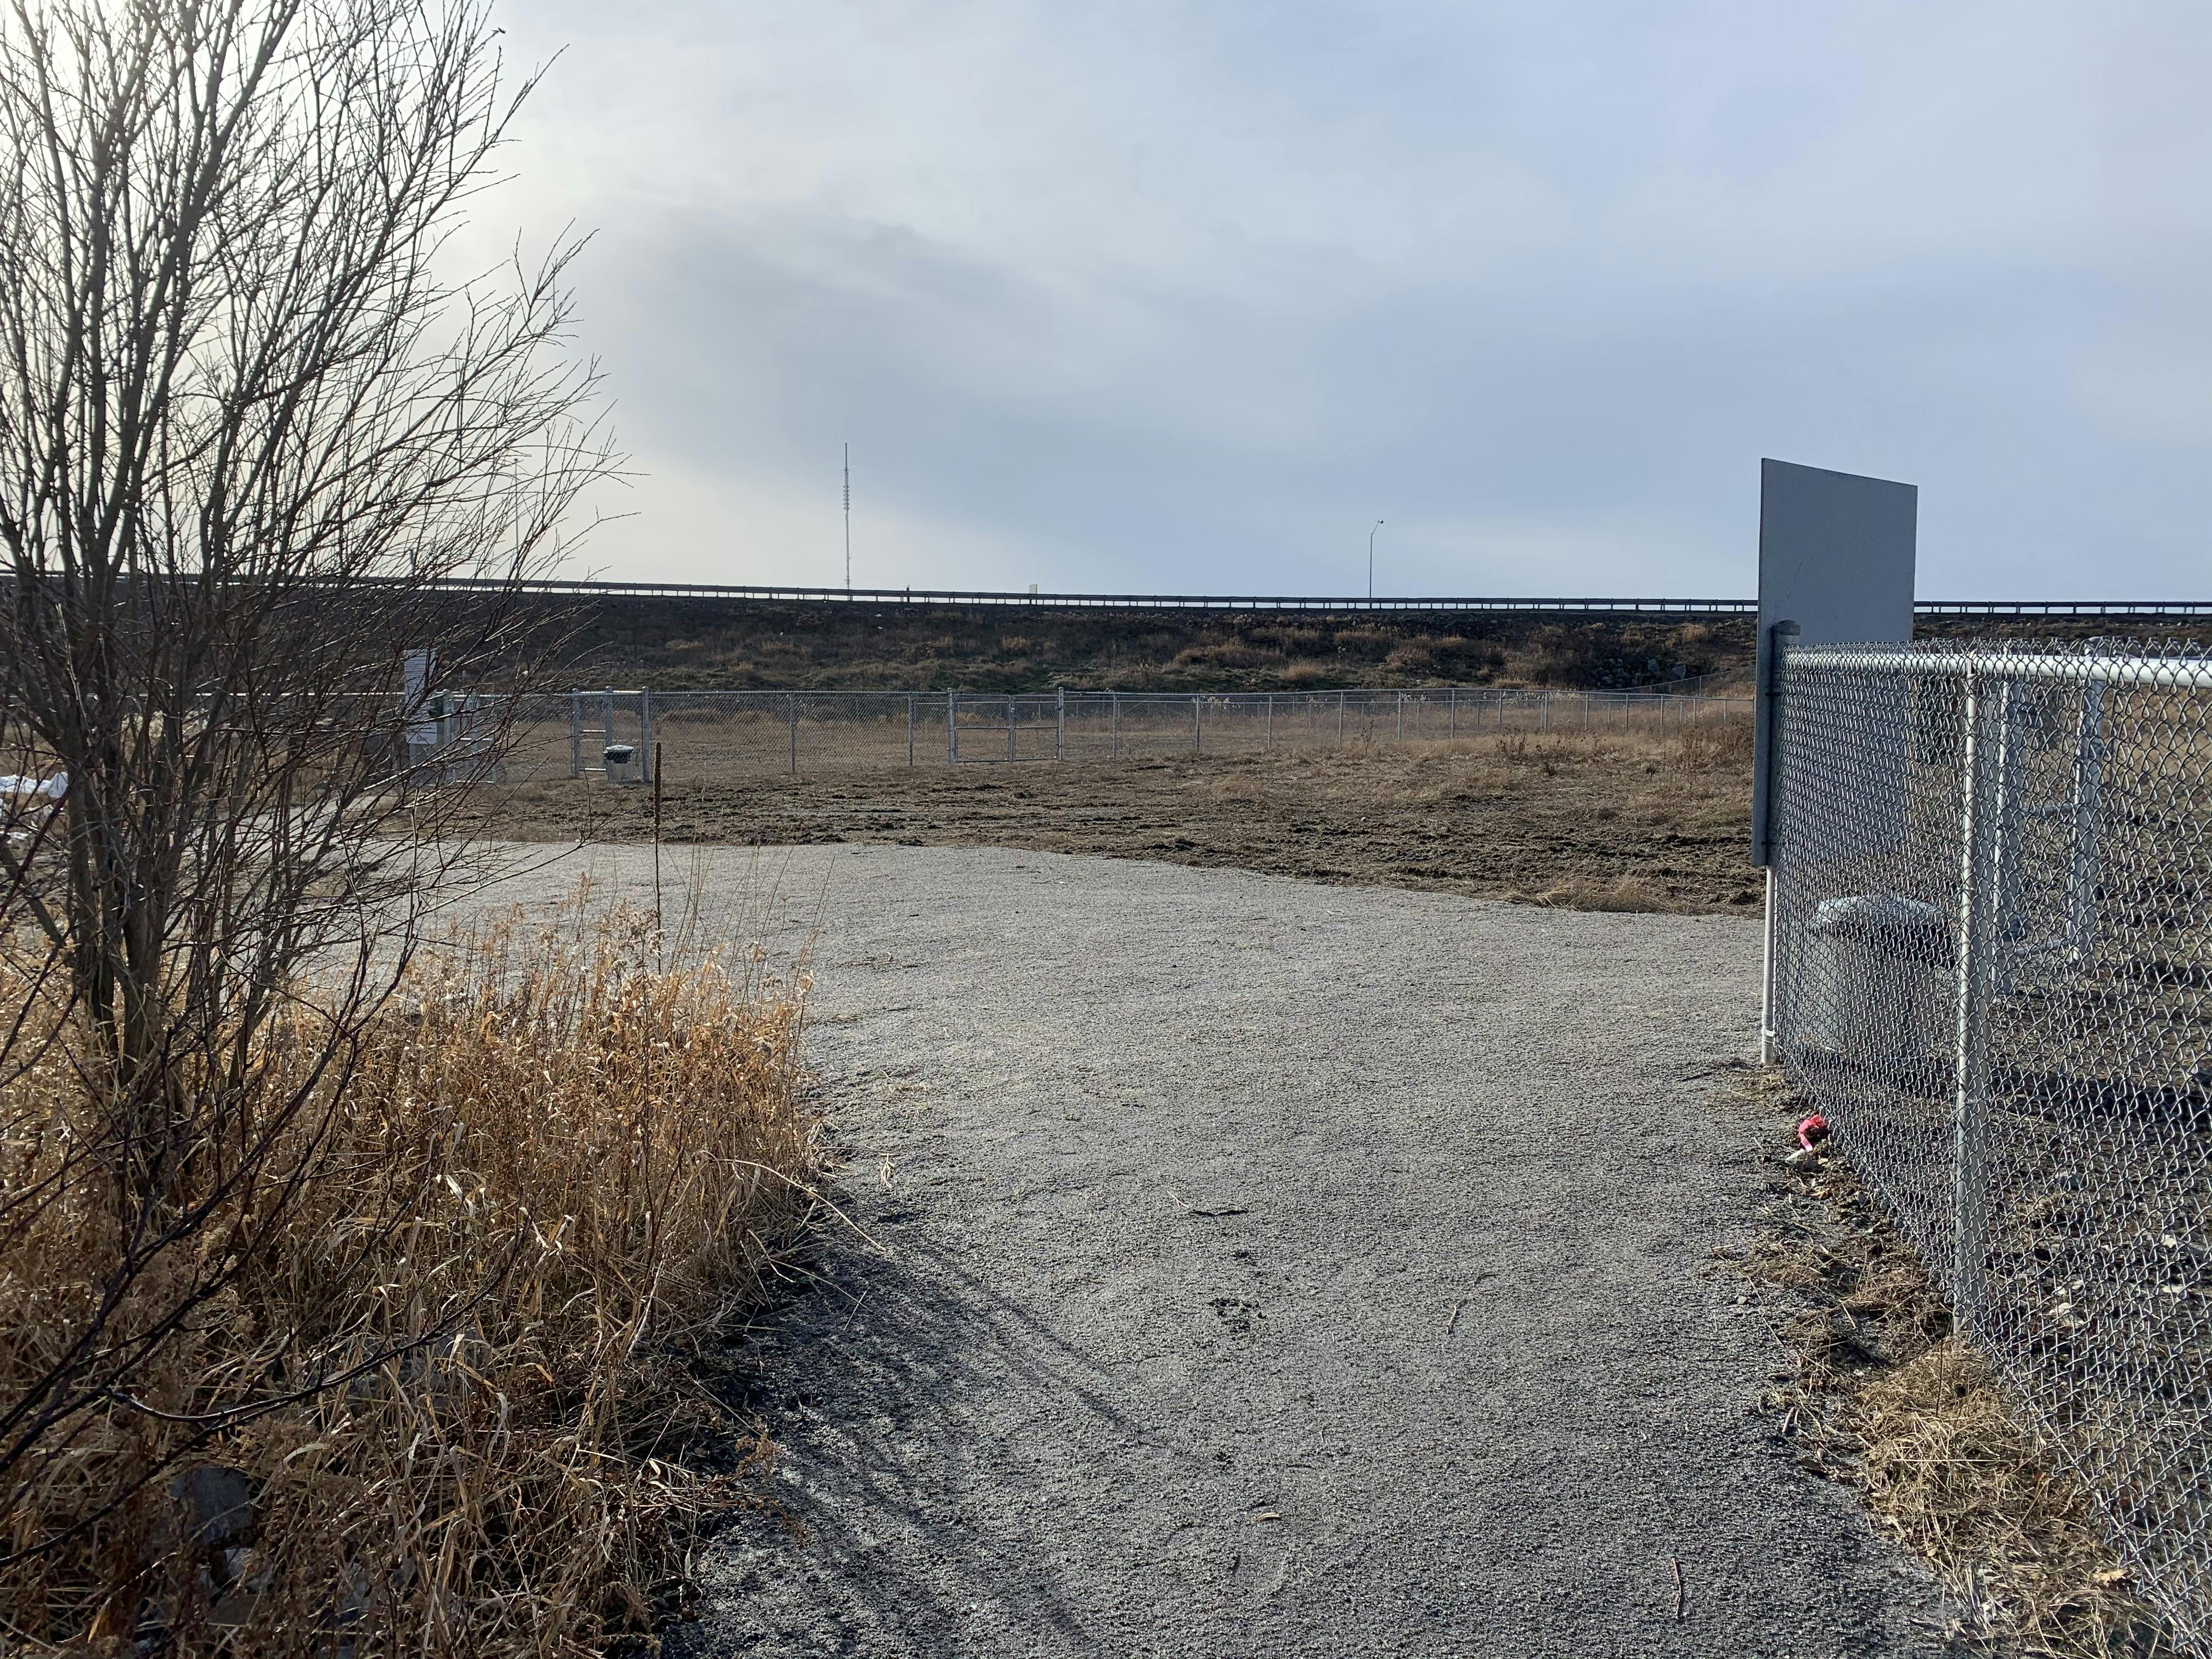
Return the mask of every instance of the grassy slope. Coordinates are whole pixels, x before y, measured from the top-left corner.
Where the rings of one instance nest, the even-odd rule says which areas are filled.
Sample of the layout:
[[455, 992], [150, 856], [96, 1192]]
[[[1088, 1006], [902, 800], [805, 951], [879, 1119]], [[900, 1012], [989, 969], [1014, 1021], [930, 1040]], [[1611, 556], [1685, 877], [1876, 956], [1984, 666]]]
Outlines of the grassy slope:
[[[577, 630], [568, 654], [580, 683], [693, 689], [956, 689], [996, 691], [1115, 687], [1123, 690], [1280, 690], [1436, 684], [1621, 687], [1705, 674], [1748, 675], [1754, 630], [1749, 618], [1571, 617], [1540, 614], [1129, 611], [800, 602], [759, 604], [697, 599], [607, 599], [563, 617]], [[2203, 631], [2202, 624], [1993, 618], [1923, 623], [1923, 635], [2077, 638], [2121, 632]]]
[[1453, 613], [1360, 615], [1061, 611], [1011, 608], [632, 599], [601, 602], [573, 647], [580, 678], [587, 682], [687, 688], [959, 689], [986, 691], [1114, 687], [1127, 690], [1272, 690], [1453, 684], [1620, 686], [1734, 669], [1747, 663], [1752, 632], [1748, 620], [1577, 619]]

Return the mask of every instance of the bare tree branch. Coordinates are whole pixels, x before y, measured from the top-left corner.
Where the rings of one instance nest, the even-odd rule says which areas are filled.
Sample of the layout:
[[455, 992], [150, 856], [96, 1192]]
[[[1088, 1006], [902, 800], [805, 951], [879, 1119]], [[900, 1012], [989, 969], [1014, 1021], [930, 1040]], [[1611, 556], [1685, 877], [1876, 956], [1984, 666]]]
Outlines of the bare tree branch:
[[[358, 1332], [309, 1332], [293, 1380], [234, 1380], [220, 1397], [151, 1401], [137, 1380], [223, 1293], [251, 1279], [258, 1240], [332, 1170], [329, 1119], [416, 942], [417, 895], [447, 870], [451, 825], [504, 740], [495, 703], [467, 766], [410, 775], [405, 736], [437, 686], [514, 685], [524, 665], [514, 584], [550, 568], [578, 495], [616, 465], [591, 410], [596, 371], [566, 355], [574, 241], [488, 275], [457, 271], [453, 242], [531, 84], [505, 78], [484, 7], [464, 0], [10, 0], [0, 48], [0, 769], [68, 780], [40, 820], [0, 799], [0, 974], [15, 1004], [0, 1024], [0, 1247], [68, 1216], [82, 1231], [85, 1293], [35, 1345], [0, 1331], [0, 1490], [21, 1495], [108, 1413], [178, 1430], [143, 1459], [144, 1480], [210, 1434], [380, 1363]], [[405, 691], [408, 653], [425, 650], [438, 671]], [[45, 1545], [0, 1537], [0, 1562]], [[310, 1029], [319, 1048], [305, 1060], [285, 1047]], [[457, 576], [484, 583], [465, 596], [436, 585]], [[25, 1107], [21, 1079], [53, 1084]]]

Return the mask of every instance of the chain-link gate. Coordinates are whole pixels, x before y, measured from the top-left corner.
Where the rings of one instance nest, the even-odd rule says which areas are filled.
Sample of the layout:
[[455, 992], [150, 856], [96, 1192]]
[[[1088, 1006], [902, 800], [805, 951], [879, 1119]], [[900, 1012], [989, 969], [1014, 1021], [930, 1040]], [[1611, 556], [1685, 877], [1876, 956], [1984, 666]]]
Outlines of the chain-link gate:
[[947, 694], [947, 760], [951, 763], [1065, 759], [1066, 704], [1064, 694], [1041, 695], [955, 693]]
[[2201, 653], [2094, 643], [2078, 647], [1942, 645], [1790, 650], [1781, 659], [1774, 806], [1771, 1025], [1782, 1060], [1950, 1296], [1966, 1333], [1985, 1349], [2083, 1477], [2146, 1590], [2200, 1649], [2212, 1645], [2212, 665]]
[[607, 690], [603, 691], [572, 691], [568, 696], [571, 777], [597, 776], [618, 784], [651, 781], [653, 760], [653, 700], [649, 691]]

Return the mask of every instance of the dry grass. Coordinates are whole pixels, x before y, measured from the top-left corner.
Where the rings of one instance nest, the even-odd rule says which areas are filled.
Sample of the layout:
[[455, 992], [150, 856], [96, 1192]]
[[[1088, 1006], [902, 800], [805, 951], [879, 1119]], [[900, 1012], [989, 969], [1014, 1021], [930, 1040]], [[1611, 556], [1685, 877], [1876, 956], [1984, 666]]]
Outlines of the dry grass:
[[[1959, 1636], [1984, 1650], [2069, 1659], [2150, 1659], [2178, 1652], [2107, 1543], [2091, 1501], [1977, 1350], [1953, 1331], [1952, 1314], [1917, 1260], [1841, 1158], [1832, 1156], [1809, 1174], [1774, 1169], [1797, 1212], [1729, 1265], [1750, 1277], [1793, 1291], [1807, 1304], [1781, 1329], [1796, 1368], [1763, 1401], [1796, 1443], [1806, 1467], [1857, 1488], [1878, 1522], [1931, 1565], [1965, 1613]], [[1766, 1077], [1753, 1089], [1794, 1122], [1802, 1103]]]
[[1753, 636], [1751, 618], [1553, 617], [1537, 613], [1264, 612], [1182, 609], [1155, 611], [925, 605], [611, 599], [589, 606], [548, 601], [549, 620], [575, 632], [570, 652], [580, 684], [789, 689], [954, 686], [981, 692], [1073, 688], [1261, 690], [1297, 685], [1352, 686], [1431, 683], [1630, 686], [1748, 665]]
[[[1613, 704], [1559, 697], [1553, 705], [1411, 701], [1401, 714], [1392, 699], [1348, 704], [1340, 720], [1334, 697], [1285, 701], [1271, 711], [1260, 701], [1205, 709], [1202, 734], [1188, 701], [1075, 702], [1060, 732], [1042, 704], [1023, 711], [1018, 748], [1023, 763], [1098, 766], [1194, 756], [1202, 735], [1202, 757], [1210, 763], [1426, 752], [1486, 757], [1510, 747], [1522, 757], [1632, 756], [1662, 771], [1747, 770], [1752, 755], [1749, 701], [1692, 698]], [[652, 730], [670, 783], [756, 781], [778, 785], [796, 774], [868, 775], [949, 768], [945, 699], [884, 693], [843, 698], [656, 696]], [[577, 753], [569, 705], [546, 702], [513, 730], [504, 771], [514, 781], [568, 786]], [[1006, 760], [1005, 706], [971, 702], [961, 707], [963, 770]], [[605, 709], [586, 698], [582, 758], [594, 767]], [[635, 703], [617, 714], [617, 731], [634, 733]]]
[[1535, 902], [1547, 907], [1601, 912], [1658, 914], [1676, 912], [1685, 908], [1662, 889], [1643, 878], [1630, 872], [1606, 880], [1572, 876], [1535, 896]]
[[[713, 1425], [684, 1363], [807, 1218], [822, 1156], [797, 1057], [804, 983], [767, 976], [758, 959], [660, 965], [661, 940], [635, 915], [538, 929], [504, 924], [433, 957], [372, 1033], [356, 1086], [327, 1104], [320, 1141], [289, 1149], [306, 1191], [270, 1227], [249, 1212], [216, 1218], [208, 1248], [250, 1250], [251, 1269], [158, 1354], [131, 1410], [120, 1401], [45, 1453], [3, 1538], [15, 1550], [57, 1535], [160, 1468], [121, 1508], [55, 1553], [20, 1561], [0, 1576], [9, 1651], [210, 1654], [582, 1655], [649, 1624], [708, 1483], [683, 1468], [685, 1436]], [[102, 1190], [88, 1182], [0, 1243], [0, 1411], [70, 1328], [112, 1233]], [[7, 1091], [9, 1178], [34, 1179], [71, 1123], [75, 1085], [58, 1056]], [[251, 1423], [167, 1469], [186, 1415], [282, 1391], [286, 1382], [398, 1345], [397, 1358]], [[239, 1472], [251, 1493], [251, 1517], [205, 1528], [176, 1475], [194, 1467]], [[308, 1063], [317, 1034], [302, 1015], [268, 1057], [275, 1066]]]
[[[1751, 679], [1754, 628], [1752, 617], [1609, 617], [1533, 612], [1267, 612], [1183, 609], [1159, 611], [892, 604], [610, 599], [592, 605], [544, 600], [546, 626], [569, 637], [579, 684], [750, 689], [959, 687], [981, 692], [1098, 687], [1227, 690], [1453, 683], [1462, 685], [1632, 686], [1723, 672], [1742, 690]], [[1990, 635], [2069, 640], [2114, 631], [2111, 617], [1921, 618], [1923, 636]], [[2125, 626], [2160, 631], [2148, 618]]]

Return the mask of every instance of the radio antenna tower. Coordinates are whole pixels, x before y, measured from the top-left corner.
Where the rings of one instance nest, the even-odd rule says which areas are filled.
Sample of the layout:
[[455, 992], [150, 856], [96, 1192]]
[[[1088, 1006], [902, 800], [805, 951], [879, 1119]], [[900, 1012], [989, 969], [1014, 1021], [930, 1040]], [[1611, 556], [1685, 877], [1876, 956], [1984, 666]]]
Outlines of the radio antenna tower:
[[845, 586], [849, 594], [852, 589], [850, 520], [851, 497], [849, 454], [849, 441], [844, 444], [844, 471], [843, 499], [845, 546]]

